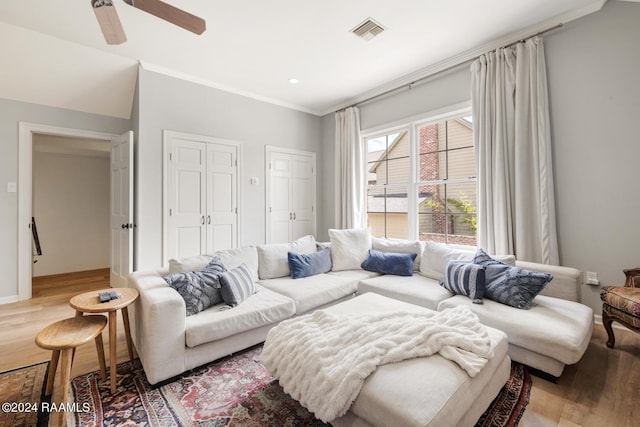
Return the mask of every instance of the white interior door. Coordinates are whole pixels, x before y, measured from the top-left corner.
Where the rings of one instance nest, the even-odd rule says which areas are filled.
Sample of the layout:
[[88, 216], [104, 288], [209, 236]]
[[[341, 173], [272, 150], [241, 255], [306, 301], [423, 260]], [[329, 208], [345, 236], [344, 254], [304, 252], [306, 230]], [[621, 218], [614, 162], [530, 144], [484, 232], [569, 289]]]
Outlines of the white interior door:
[[291, 241], [310, 234], [315, 235], [316, 230], [314, 209], [315, 199], [315, 158], [311, 156], [294, 155], [292, 163], [292, 196], [293, 216]]
[[315, 204], [316, 200], [315, 183], [315, 153], [283, 149], [272, 147], [267, 147], [267, 164], [268, 176], [267, 199], [268, 204], [266, 214], [267, 221], [266, 228], [266, 243], [282, 243], [291, 241], [308, 234], [315, 235], [316, 225]]
[[110, 221], [111, 233], [110, 281], [112, 287], [126, 287], [129, 273], [133, 270], [133, 146], [133, 133], [131, 131], [111, 140], [110, 195], [111, 217]]
[[164, 131], [164, 166], [163, 199], [164, 259], [181, 258], [238, 247], [241, 232], [239, 221], [240, 213], [239, 186], [241, 142], [205, 136], [169, 131]]
[[291, 223], [293, 218], [291, 185], [292, 175], [292, 161], [291, 156], [285, 153], [271, 152], [269, 160], [269, 176], [270, 190], [269, 199], [267, 231], [266, 243], [285, 243], [291, 241]]
[[168, 243], [168, 258], [180, 258], [198, 255], [206, 252], [206, 177], [207, 165], [206, 144], [201, 142], [177, 138], [172, 139], [169, 155], [168, 171], [169, 175], [167, 194], [169, 209], [167, 235]]
[[207, 254], [220, 250], [238, 247], [237, 234], [238, 221], [237, 204], [237, 146], [221, 144], [209, 143], [206, 148], [207, 158], [207, 209], [206, 228]]

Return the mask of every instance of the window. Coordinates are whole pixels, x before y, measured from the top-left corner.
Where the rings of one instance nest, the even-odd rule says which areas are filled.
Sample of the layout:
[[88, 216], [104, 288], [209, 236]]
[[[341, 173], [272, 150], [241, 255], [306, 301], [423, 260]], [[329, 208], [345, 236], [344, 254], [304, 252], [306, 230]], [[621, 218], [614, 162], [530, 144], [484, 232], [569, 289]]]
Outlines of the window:
[[467, 245], [476, 245], [476, 166], [473, 139], [472, 119], [468, 112], [451, 118], [435, 121], [408, 123], [406, 129], [366, 137], [368, 182], [367, 195], [367, 210], [368, 224], [374, 236], [392, 238], [417, 238], [421, 240]]

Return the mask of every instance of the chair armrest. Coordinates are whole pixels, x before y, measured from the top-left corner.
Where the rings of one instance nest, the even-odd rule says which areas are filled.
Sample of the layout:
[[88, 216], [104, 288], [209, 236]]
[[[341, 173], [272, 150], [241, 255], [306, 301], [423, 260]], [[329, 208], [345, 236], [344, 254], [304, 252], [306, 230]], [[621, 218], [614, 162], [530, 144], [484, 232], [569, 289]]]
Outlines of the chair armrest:
[[582, 283], [582, 271], [574, 268], [529, 262], [521, 261], [516, 261], [516, 266], [525, 269], [540, 272], [544, 272], [552, 274], [554, 278], [545, 288], [541, 293], [541, 295], [549, 296], [577, 302], [580, 302], [580, 287]]

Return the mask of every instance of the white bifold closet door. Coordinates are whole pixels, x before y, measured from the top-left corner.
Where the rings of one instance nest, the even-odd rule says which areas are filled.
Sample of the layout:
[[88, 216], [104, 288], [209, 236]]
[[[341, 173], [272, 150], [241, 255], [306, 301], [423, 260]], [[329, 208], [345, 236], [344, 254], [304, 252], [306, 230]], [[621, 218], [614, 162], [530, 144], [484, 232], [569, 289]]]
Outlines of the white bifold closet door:
[[315, 153], [267, 147], [266, 155], [267, 159], [267, 178], [266, 243], [282, 243], [291, 241], [308, 234], [315, 235], [316, 231], [316, 215], [315, 211], [316, 195]]
[[238, 247], [238, 164], [239, 146], [237, 142], [204, 137], [167, 132], [165, 136], [166, 178], [166, 248], [165, 261], [171, 258], [181, 258]]

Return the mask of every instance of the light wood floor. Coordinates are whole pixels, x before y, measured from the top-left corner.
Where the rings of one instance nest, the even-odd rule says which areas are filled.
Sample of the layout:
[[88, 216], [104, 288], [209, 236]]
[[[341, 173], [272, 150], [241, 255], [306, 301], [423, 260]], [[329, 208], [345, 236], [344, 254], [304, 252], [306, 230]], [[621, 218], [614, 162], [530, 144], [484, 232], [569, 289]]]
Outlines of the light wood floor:
[[[42, 329], [53, 322], [75, 316], [75, 311], [67, 303], [76, 294], [110, 287], [109, 280], [109, 268], [89, 271], [34, 278], [32, 282], [32, 299], [15, 303], [0, 305], [0, 372], [50, 360], [52, 351], [42, 349], [35, 344], [35, 337]], [[98, 358], [94, 340], [77, 348], [71, 372], [71, 378], [79, 375], [99, 369]], [[128, 361], [128, 356], [121, 314], [118, 314], [117, 363]], [[108, 328], [102, 333], [108, 369], [109, 363], [109, 350]], [[51, 415], [50, 426], [61, 425], [61, 420]], [[56, 373], [54, 386], [57, 391], [61, 376], [60, 369]], [[60, 402], [60, 396], [54, 391], [53, 401]]]
[[[588, 349], [580, 362], [566, 368], [557, 385], [534, 376], [531, 398], [520, 424], [524, 426], [598, 427], [603, 426], [630, 427], [640, 425], [640, 335], [624, 329], [616, 329], [616, 347], [610, 350], [605, 346], [606, 336], [602, 325], [597, 324]], [[35, 345], [34, 338], [41, 329], [52, 322], [73, 316], [74, 312], [68, 304], [69, 299], [76, 294], [109, 286], [109, 270], [96, 270], [34, 279], [32, 300], [0, 306], [0, 372], [50, 359], [50, 352], [41, 349]], [[99, 369], [94, 343], [87, 343], [77, 350], [72, 371], [72, 377]], [[118, 364], [128, 359], [122, 322], [119, 316], [118, 347]], [[102, 333], [106, 349], [108, 349], [108, 333]]]

